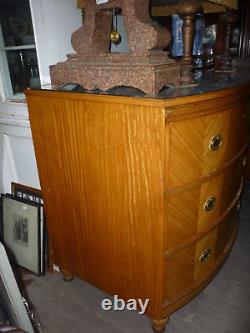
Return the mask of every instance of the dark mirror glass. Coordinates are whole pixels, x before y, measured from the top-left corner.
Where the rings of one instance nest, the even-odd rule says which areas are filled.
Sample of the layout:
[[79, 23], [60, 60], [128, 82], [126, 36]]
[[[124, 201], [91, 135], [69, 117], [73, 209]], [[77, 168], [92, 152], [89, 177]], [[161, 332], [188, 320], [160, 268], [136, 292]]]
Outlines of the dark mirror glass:
[[28, 0], [0, 0], [0, 21], [2, 29], [4, 47], [13, 46], [18, 46], [34, 44], [34, 37], [32, 23], [30, 8]]
[[11, 81], [14, 94], [18, 93], [22, 93], [26, 87], [35, 87], [40, 85], [39, 73], [38, 69], [36, 51], [35, 49], [21, 49], [17, 50], [6, 51], [9, 68]]

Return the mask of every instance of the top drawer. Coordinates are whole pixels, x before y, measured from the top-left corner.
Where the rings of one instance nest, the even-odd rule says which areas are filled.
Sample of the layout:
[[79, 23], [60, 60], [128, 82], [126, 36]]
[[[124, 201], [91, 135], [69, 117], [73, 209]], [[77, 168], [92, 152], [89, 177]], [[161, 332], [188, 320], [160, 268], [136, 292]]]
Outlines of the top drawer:
[[221, 167], [226, 163], [233, 159], [244, 147], [247, 143], [248, 139], [246, 116], [246, 108], [244, 103], [239, 103], [236, 108], [225, 111], [197, 118], [173, 122], [168, 124], [167, 133], [167, 154], [168, 158], [167, 169], [167, 186], [169, 189], [193, 182], [198, 178], [206, 175]]

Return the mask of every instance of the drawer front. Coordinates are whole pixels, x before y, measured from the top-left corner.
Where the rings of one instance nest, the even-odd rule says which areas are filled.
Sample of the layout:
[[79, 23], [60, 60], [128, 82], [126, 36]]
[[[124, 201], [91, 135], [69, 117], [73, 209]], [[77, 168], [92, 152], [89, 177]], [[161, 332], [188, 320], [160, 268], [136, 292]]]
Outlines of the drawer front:
[[177, 187], [190, 183], [201, 177], [206, 175], [214, 171], [233, 158], [243, 147], [247, 142], [247, 123], [245, 119], [245, 107], [242, 102], [234, 109], [214, 114], [193, 119], [170, 123], [167, 133], [169, 142], [168, 149], [167, 183], [167, 187], [171, 189]]
[[165, 233], [165, 250], [170, 251], [180, 246], [194, 237], [199, 233], [207, 230], [212, 227], [213, 224], [218, 222], [220, 218], [239, 195], [239, 191], [241, 187], [241, 177], [244, 164], [244, 157], [241, 157], [231, 165], [231, 167], [210, 180], [189, 190], [184, 191], [178, 194], [170, 196], [166, 199], [166, 222], [164, 231]]
[[165, 280], [164, 301], [169, 303], [177, 299], [193, 289], [209, 275], [214, 271], [217, 266], [217, 260], [225, 256], [225, 250], [230, 241], [233, 237], [236, 229], [237, 211], [237, 206], [235, 206], [219, 225], [208, 234], [192, 244], [187, 246], [166, 258], [165, 273]]

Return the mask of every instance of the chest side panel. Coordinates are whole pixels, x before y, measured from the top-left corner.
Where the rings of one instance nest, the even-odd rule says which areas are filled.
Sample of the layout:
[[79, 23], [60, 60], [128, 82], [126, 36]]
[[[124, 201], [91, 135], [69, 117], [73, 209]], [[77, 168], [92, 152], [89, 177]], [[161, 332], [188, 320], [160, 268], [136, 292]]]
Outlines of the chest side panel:
[[45, 205], [56, 264], [108, 292], [119, 295], [124, 298], [152, 298], [153, 294], [160, 292], [161, 278], [159, 260], [162, 256], [164, 191], [164, 110], [156, 107], [135, 105], [127, 105], [123, 103], [90, 101], [48, 97], [30, 96], [28, 102], [34, 144]]

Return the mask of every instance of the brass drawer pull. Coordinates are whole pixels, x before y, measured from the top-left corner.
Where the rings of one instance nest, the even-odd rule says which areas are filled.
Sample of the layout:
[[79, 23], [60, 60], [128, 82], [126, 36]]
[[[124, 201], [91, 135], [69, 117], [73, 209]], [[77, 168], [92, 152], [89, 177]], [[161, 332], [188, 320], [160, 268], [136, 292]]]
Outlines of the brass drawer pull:
[[214, 209], [214, 208], [216, 204], [216, 197], [212, 196], [210, 197], [209, 197], [204, 205], [204, 209], [207, 213], [208, 212]]
[[213, 136], [210, 142], [209, 147], [212, 151], [215, 151], [219, 149], [222, 144], [223, 141], [221, 136], [219, 135], [215, 135], [217, 136]]
[[208, 248], [206, 248], [201, 254], [199, 258], [199, 261], [202, 262], [203, 262], [207, 261], [210, 256], [212, 252], [212, 250]]

